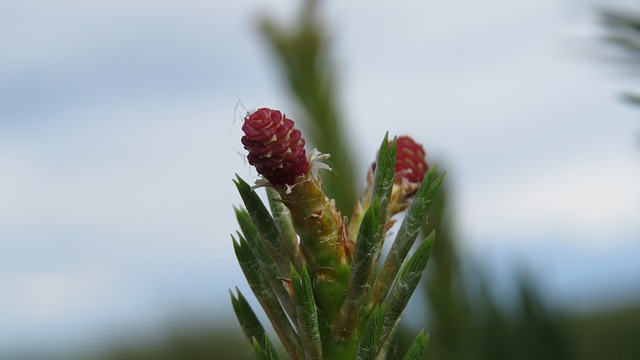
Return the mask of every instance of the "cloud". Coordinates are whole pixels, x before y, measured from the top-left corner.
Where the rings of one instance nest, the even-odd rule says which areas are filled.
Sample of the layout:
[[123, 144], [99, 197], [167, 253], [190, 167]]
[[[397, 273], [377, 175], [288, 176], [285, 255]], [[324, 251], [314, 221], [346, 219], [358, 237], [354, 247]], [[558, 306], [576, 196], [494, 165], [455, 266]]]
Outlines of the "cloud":
[[481, 183], [466, 187], [466, 193], [471, 199], [459, 205], [466, 232], [476, 239], [502, 239], [513, 242], [536, 239], [540, 242], [557, 241], [559, 237], [578, 246], [615, 247], [632, 240], [640, 231], [637, 221], [640, 211], [640, 191], [636, 186], [640, 181], [640, 167], [633, 167], [633, 156], [608, 158], [576, 158], [554, 159], [549, 162], [531, 166], [535, 171], [528, 171], [490, 183]]
[[[231, 107], [239, 99], [249, 99], [255, 90], [263, 89], [274, 73], [262, 69], [263, 49], [258, 46], [258, 35], [252, 20], [259, 8], [254, 1], [228, 3], [223, 9], [213, 2], [188, 2], [168, 1], [152, 4], [147, 1], [113, 2], [98, 4], [75, 1], [9, 5], [0, 17], [4, 31], [0, 31], [0, 48], [5, 55], [0, 60], [0, 116], [3, 122], [41, 121], [57, 111], [72, 111], [79, 106], [90, 107], [104, 104], [136, 106], [144, 102], [173, 101], [206, 94], [213, 98], [223, 93], [233, 97], [229, 102]], [[277, 13], [290, 6], [273, 4], [268, 7]]]
[[[570, 243], [606, 246], [618, 246], [640, 232], [634, 225], [638, 218], [640, 197], [636, 184], [639, 178], [634, 135], [637, 131], [636, 113], [614, 101], [620, 85], [599, 75], [601, 71], [591, 59], [574, 53], [576, 45], [588, 40], [563, 36], [577, 19], [562, 15], [557, 5], [545, 2], [527, 4], [497, 1], [476, 10], [472, 4], [453, 4], [435, 9], [426, 5], [423, 11], [413, 5], [367, 7], [361, 16], [346, 24], [334, 19], [335, 26], [346, 33], [341, 33], [343, 60], [348, 69], [344, 88], [350, 129], [363, 139], [377, 139], [388, 129], [393, 134], [411, 134], [424, 143], [431, 162], [440, 162], [441, 169], [446, 169], [457, 211], [455, 221], [461, 224], [466, 238], [475, 242], [489, 238], [498, 243], [511, 243], [535, 236], [548, 239], [559, 233]], [[375, 154], [375, 141], [355, 139], [363, 157]], [[356, 41], [367, 36], [375, 41]], [[591, 22], [586, 28], [597, 28]]]
[[14, 315], [27, 322], [37, 325], [63, 320], [74, 316], [74, 312], [85, 312], [88, 306], [100, 307], [100, 303], [108, 302], [113, 300], [114, 293], [113, 274], [93, 273], [83, 270], [84, 271], [55, 273], [50, 272], [26, 274], [11, 284], [10, 289], [5, 289], [4, 294], [12, 294], [3, 300], [13, 309]]
[[[142, 326], [172, 315], [168, 309], [183, 309], [186, 301], [191, 312], [218, 311], [209, 304], [225, 301], [228, 295], [220, 289], [232, 287], [233, 273], [238, 271], [228, 234], [236, 230], [232, 206], [240, 201], [233, 190], [231, 178], [235, 172], [245, 176], [250, 172], [228, 137], [233, 121], [233, 108], [196, 99], [188, 104], [168, 104], [136, 111], [116, 109], [98, 115], [81, 111], [75, 114], [68, 113], [44, 134], [37, 132], [15, 132], [19, 138], [2, 135], [0, 163], [7, 175], [0, 178], [0, 265], [2, 284], [12, 284], [1, 292], [13, 295], [3, 298], [0, 315], [12, 331], [4, 336], [0, 348], [19, 347], [31, 342], [34, 337], [45, 338], [46, 331], [58, 330], [53, 340], [40, 342], [44, 346], [71, 345], [81, 336], [108, 331], [137, 318]], [[94, 117], [92, 122], [81, 121], [88, 116]]]

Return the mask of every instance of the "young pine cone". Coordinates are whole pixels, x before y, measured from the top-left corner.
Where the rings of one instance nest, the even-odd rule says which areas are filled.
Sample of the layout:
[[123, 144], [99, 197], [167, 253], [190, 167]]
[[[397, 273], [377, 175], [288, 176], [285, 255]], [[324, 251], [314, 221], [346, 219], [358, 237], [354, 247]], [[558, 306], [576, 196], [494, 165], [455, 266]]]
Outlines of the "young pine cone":
[[261, 108], [245, 117], [242, 129], [245, 134], [241, 141], [248, 153], [248, 162], [273, 185], [293, 185], [298, 176], [306, 174], [309, 170], [309, 165], [304, 147], [305, 143], [299, 130], [294, 127], [294, 123], [279, 111], [266, 108]]

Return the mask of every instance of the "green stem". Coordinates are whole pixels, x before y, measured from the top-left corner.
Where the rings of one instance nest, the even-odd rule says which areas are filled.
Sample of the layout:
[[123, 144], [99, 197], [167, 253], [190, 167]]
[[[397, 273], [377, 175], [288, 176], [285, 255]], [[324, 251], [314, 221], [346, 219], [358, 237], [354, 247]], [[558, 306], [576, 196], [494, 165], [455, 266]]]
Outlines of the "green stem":
[[339, 213], [335, 208], [334, 202], [327, 197], [322, 190], [320, 180], [310, 173], [307, 177], [299, 181], [291, 188], [277, 188], [283, 202], [290, 210], [294, 227], [300, 238], [300, 250], [311, 273], [314, 283], [315, 298], [319, 308], [330, 321], [334, 320], [343, 302], [350, 270], [351, 242], [347, 235], [346, 225]]

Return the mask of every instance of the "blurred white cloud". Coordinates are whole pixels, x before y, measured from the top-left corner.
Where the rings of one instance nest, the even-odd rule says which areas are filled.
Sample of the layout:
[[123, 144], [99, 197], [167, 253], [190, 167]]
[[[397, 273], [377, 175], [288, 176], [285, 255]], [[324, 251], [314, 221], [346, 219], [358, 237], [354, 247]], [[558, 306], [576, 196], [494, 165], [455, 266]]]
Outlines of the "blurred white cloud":
[[[112, 274], [98, 274], [87, 272], [84, 268], [82, 272], [73, 272], [55, 273], [47, 272], [30, 274], [21, 278], [19, 282], [14, 283], [14, 288], [4, 293], [15, 298], [8, 301], [17, 316], [21, 319], [36, 326], [48, 324], [52, 322], [62, 322], [66, 319], [73, 318], [77, 312], [84, 313], [87, 307], [99, 305], [105, 306], [105, 300], [113, 301], [112, 297], [117, 289], [113, 283]], [[41, 300], [46, 297], [46, 301]]]
[[[521, 173], [514, 176], [520, 181], [513, 181], [509, 178], [494, 182], [484, 182], [472, 188], [477, 192], [464, 194], [473, 200], [460, 207], [468, 234], [475, 232], [477, 240], [489, 237], [518, 241], [535, 239], [541, 243], [558, 241], [557, 236], [562, 235], [568, 243], [581, 247], [621, 247], [624, 242], [637, 241], [633, 235], [639, 233], [638, 213], [640, 205], [640, 190], [636, 186], [640, 181], [640, 169], [628, 166], [635, 160], [632, 156], [613, 159], [598, 157], [587, 160], [579, 158], [556, 160], [533, 169], [520, 169]], [[584, 161], [577, 164], [576, 160]]]

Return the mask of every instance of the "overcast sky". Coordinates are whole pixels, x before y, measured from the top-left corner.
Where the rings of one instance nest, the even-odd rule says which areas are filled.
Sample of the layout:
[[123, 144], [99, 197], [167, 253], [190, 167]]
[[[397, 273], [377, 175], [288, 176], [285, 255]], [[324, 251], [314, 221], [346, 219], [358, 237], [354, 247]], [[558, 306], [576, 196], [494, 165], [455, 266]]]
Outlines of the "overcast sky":
[[[258, 15], [269, 14], [285, 22], [293, 18], [296, 1], [247, 0], [230, 2], [120, 0], [97, 2], [69, 1], [1, 1], [0, 24], [0, 324], [0, 350], [93, 343], [125, 333], [154, 329], [181, 315], [229, 319], [228, 288], [248, 289], [233, 256], [229, 234], [236, 230], [232, 206], [241, 203], [231, 181], [235, 172], [252, 181], [257, 176], [243, 160], [239, 136], [245, 110], [265, 106], [279, 108], [295, 120], [295, 113], [266, 46], [260, 41], [255, 22]], [[589, 308], [620, 301], [620, 296], [640, 296], [633, 284], [640, 276], [640, 176], [639, 111], [618, 101], [618, 94], [629, 87], [612, 65], [598, 59], [598, 29], [592, 2], [546, 0], [438, 1], [359, 1], [328, 1], [322, 11], [329, 26], [340, 83], [340, 100], [363, 176], [384, 133], [410, 134], [426, 146], [429, 162], [438, 161], [446, 169], [463, 250], [478, 258], [498, 280], [516, 263], [530, 268], [551, 303]]]

